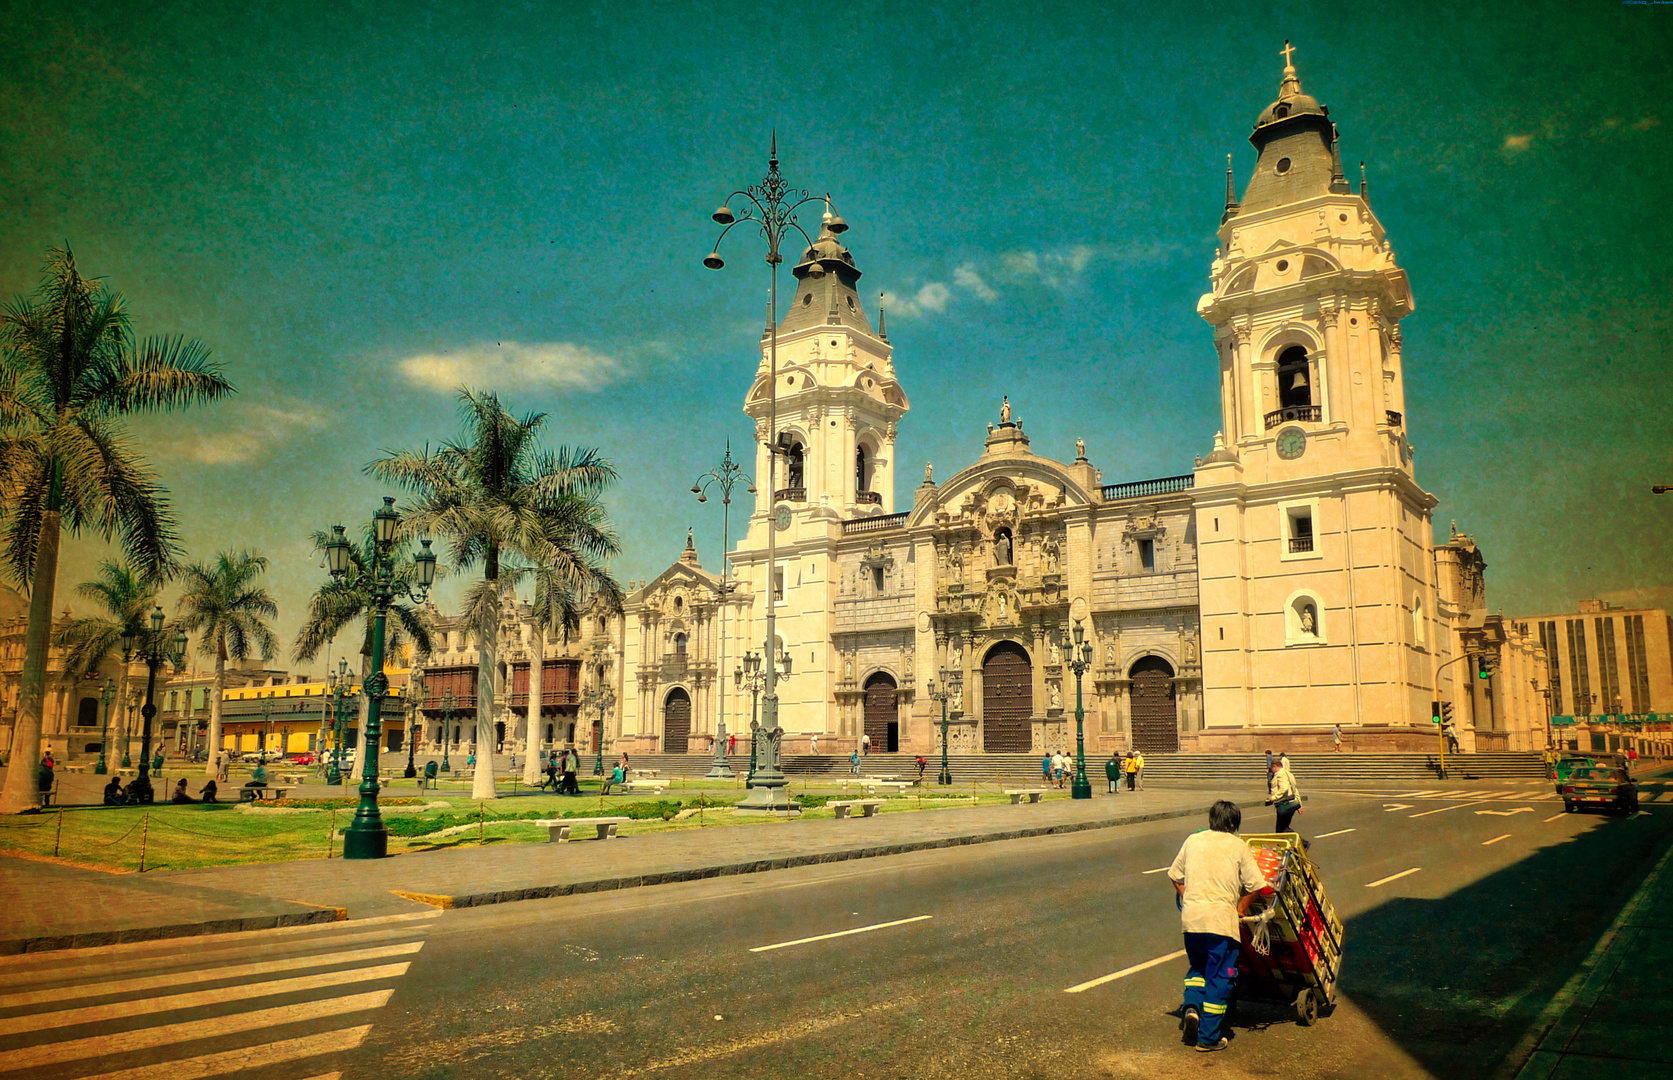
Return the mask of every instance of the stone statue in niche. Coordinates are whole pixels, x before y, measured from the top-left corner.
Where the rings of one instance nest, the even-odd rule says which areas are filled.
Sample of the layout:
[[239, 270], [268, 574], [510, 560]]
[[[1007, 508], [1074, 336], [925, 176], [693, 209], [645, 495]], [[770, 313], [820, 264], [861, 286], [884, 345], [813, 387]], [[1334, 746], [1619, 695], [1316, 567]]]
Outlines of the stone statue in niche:
[[1316, 611], [1313, 605], [1309, 603], [1302, 606], [1299, 613], [1300, 627], [1302, 634], [1317, 637], [1317, 622]]
[[1107, 666], [1113, 667], [1115, 663], [1115, 647], [1113, 643], [1107, 643], [1105, 649], [1105, 662]]
[[844, 673], [845, 681], [852, 681], [854, 678], [854, 661], [852, 655], [845, 656], [844, 667]]
[[950, 670], [962, 671], [962, 640], [956, 636], [950, 640], [948, 647], [948, 666]]
[[914, 654], [912, 649], [908, 648], [903, 651], [902, 656], [902, 670], [903, 678], [909, 682], [912, 678], [913, 674], [913, 666]]
[[1194, 665], [1197, 660], [1197, 641], [1194, 634], [1187, 634], [1184, 643], [1184, 657], [1186, 665]]
[[1044, 563], [1044, 573], [1057, 573], [1059, 569], [1059, 563], [1061, 552], [1061, 546], [1055, 535], [1048, 535], [1041, 541], [1040, 548]]
[[1061, 691], [1060, 684], [1056, 682], [1049, 683], [1050, 699], [1050, 708], [1061, 708]]
[[1003, 566], [1010, 565], [1012, 561], [1012, 542], [1010, 534], [1002, 530], [996, 533], [993, 542], [993, 548], [996, 565]]
[[1059, 666], [1062, 662], [1062, 654], [1060, 641], [1058, 637], [1054, 636], [1049, 640], [1050, 660], [1051, 664]]

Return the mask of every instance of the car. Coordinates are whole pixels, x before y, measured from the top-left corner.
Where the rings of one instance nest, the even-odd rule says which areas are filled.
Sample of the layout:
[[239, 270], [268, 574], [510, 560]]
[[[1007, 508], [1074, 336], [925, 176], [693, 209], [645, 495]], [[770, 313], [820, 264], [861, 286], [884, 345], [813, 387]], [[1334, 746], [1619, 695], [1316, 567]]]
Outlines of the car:
[[291, 764], [302, 765], [313, 765], [317, 760], [317, 755], [313, 752], [303, 752], [292, 754], [288, 759]]
[[1624, 754], [1603, 752], [1580, 752], [1570, 751], [1558, 754], [1548, 774], [1548, 778], [1553, 782], [1554, 790], [1560, 794], [1563, 786], [1570, 774], [1576, 770], [1598, 767], [1628, 768], [1628, 762]]
[[252, 764], [263, 764], [279, 760], [283, 753], [276, 749], [266, 749], [247, 752], [243, 754], [240, 760], [245, 763]]
[[1638, 812], [1639, 804], [1637, 788], [1624, 768], [1603, 766], [1573, 769], [1562, 784], [1560, 791], [1563, 798], [1565, 811], [1572, 812], [1590, 806], [1602, 807], [1618, 814], [1629, 815]]

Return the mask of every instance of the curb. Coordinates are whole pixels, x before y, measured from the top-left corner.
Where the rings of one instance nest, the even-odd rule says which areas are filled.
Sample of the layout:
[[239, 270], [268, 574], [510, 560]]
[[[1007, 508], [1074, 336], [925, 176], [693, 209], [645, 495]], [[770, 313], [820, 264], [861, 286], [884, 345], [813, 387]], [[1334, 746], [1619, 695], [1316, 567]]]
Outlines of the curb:
[[346, 908], [322, 908], [317, 911], [276, 915], [225, 919], [108, 931], [96, 931], [79, 934], [0, 940], [0, 957], [26, 953], [97, 947], [115, 944], [269, 929], [280, 927], [340, 921], [347, 919]]
[[811, 865], [881, 857], [921, 851], [1051, 835], [1061, 835], [1193, 816], [1208, 812], [1208, 805], [1111, 819], [1004, 830], [992, 832], [758, 860], [639, 875], [598, 879], [564, 884], [458, 895], [421, 894], [392, 889], [399, 896], [450, 910], [673, 883], [719, 877], [759, 873]]

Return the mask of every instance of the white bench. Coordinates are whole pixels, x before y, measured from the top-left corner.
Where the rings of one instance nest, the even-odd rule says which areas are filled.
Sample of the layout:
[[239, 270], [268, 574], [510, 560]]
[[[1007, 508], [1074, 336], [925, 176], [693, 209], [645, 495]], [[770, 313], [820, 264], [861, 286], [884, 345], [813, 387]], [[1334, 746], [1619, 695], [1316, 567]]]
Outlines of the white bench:
[[252, 786], [245, 785], [238, 788], [240, 802], [269, 801], [275, 801], [285, 798], [289, 792], [289, 788], [270, 785]]
[[1025, 797], [1029, 803], [1040, 803], [1047, 789], [1012, 789], [1003, 792], [1010, 797], [1012, 805], [1020, 805]]
[[911, 783], [889, 779], [862, 779], [861, 784], [862, 788], [869, 790], [874, 789], [887, 789], [899, 792], [913, 786]]
[[594, 818], [579, 818], [536, 820], [533, 824], [540, 827], [547, 827], [549, 831], [549, 842], [566, 843], [570, 841], [572, 828], [596, 826], [598, 840], [616, 839], [618, 826], [627, 823], [633, 819], [626, 817], [596, 817]]
[[66, 765], [60, 766], [65, 772], [75, 774], [81, 774], [87, 772], [90, 766], [83, 764], [76, 764], [74, 765]]
[[835, 816], [838, 820], [848, 818], [852, 809], [858, 806], [862, 811], [862, 816], [868, 818], [876, 815], [883, 804], [883, 799], [859, 799], [829, 802], [825, 804], [834, 810]]
[[300, 785], [306, 781], [306, 776], [298, 774], [281, 774], [278, 778], [281, 782], [296, 785]]
[[635, 778], [643, 779], [654, 778], [658, 776], [659, 770], [653, 769], [632, 769], [631, 772]]
[[635, 793], [648, 791], [654, 794], [660, 795], [664, 793], [668, 785], [668, 780], [637, 779], [623, 782], [620, 786], [621, 790]]

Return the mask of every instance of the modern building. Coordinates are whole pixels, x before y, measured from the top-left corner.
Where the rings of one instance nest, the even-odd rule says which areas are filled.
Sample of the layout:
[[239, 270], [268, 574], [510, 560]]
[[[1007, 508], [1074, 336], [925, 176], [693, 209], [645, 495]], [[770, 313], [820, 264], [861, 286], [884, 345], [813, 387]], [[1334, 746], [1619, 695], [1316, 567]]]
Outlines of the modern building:
[[1538, 692], [1548, 700], [1558, 739], [1570, 748], [1617, 751], [1629, 742], [1642, 751], [1648, 741], [1664, 746], [1673, 741], [1673, 620], [1662, 609], [1614, 607], [1600, 599], [1581, 600], [1574, 611], [1555, 614], [1520, 616], [1513, 620], [1541, 642], [1547, 662], [1538, 675]]

